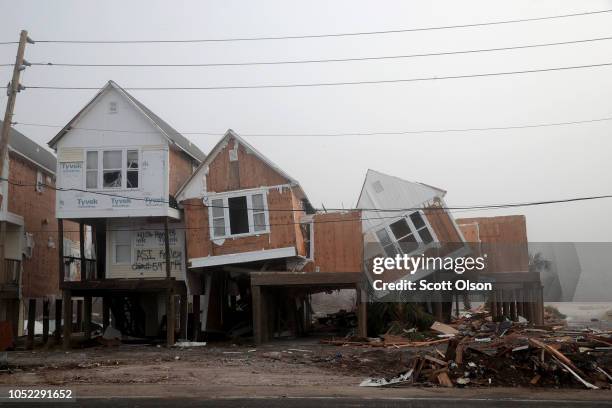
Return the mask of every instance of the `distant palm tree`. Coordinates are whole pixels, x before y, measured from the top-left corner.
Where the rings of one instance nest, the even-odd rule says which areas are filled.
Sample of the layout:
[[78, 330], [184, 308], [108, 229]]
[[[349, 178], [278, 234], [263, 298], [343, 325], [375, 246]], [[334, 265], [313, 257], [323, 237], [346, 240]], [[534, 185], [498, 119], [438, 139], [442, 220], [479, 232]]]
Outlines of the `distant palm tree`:
[[529, 272], [547, 271], [551, 268], [551, 261], [544, 258], [540, 252], [534, 253], [529, 253]]

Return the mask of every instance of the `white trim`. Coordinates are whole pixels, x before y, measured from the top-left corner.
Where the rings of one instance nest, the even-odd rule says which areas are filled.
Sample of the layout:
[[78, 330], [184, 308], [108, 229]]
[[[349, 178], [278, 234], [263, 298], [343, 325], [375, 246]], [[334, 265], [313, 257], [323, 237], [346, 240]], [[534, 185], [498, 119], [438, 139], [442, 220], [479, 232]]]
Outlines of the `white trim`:
[[[89, 210], [86, 212], [79, 213], [78, 218], [122, 218], [137, 217], [141, 218], [146, 217], [169, 217], [177, 220], [181, 220], [181, 214], [179, 210], [166, 206], [161, 206], [156, 208], [150, 208], [128, 209], [122, 208], [118, 209], [106, 208], [108, 209]], [[62, 210], [58, 209], [56, 212], [56, 218], [61, 219], [74, 219], [75, 215], [74, 214], [75, 210]]]
[[16, 225], [23, 226], [24, 224], [24, 220], [23, 216], [6, 211], [0, 211], [0, 221], [5, 221]]
[[[270, 226], [268, 204], [268, 188], [256, 188], [258, 189], [236, 190], [228, 192], [218, 193], [210, 193], [205, 195], [202, 200], [204, 205], [209, 209], [208, 213], [209, 229], [210, 236], [212, 240], [219, 240], [266, 234], [270, 234]], [[248, 224], [249, 232], [238, 234], [231, 234], [230, 225], [230, 217], [228, 199], [236, 197], [246, 197]], [[223, 216], [225, 227], [225, 233], [222, 237], [214, 235], [213, 208], [208, 205], [214, 200], [223, 200], [223, 210], [224, 214]], [[259, 194], [263, 194], [263, 207], [265, 229], [255, 231], [254, 227], [253, 208], [252, 197]]]
[[208, 267], [213, 266], [257, 261], [278, 258], [291, 257], [296, 256], [297, 253], [295, 247], [283, 247], [285, 248], [280, 248], [256, 251], [252, 251], [232, 254], [214, 256], [195, 258], [189, 260], [190, 268]]
[[[414, 236], [419, 247], [406, 255], [411, 255], [418, 251], [425, 252], [430, 247], [439, 242], [438, 238], [427, 217], [421, 209], [416, 211], [412, 211], [406, 212], [382, 225], [380, 225], [376, 228], [373, 231], [378, 243], [382, 245], [376, 234], [380, 230], [384, 229], [393, 243], [398, 253], [403, 254], [403, 252], [400, 247], [398, 239], [390, 228], [390, 225], [402, 219], [406, 220], [413, 236]], [[419, 212], [426, 228], [432, 237], [432, 242], [427, 244], [423, 242], [418, 229], [415, 226], [410, 216], [411, 214]]]

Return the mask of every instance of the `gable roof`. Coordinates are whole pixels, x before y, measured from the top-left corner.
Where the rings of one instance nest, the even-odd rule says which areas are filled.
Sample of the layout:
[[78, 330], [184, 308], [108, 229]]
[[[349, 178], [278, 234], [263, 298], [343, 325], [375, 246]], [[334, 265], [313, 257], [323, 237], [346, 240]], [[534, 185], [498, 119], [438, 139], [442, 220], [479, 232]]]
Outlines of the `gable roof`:
[[169, 141], [177, 146], [199, 162], [201, 162], [207, 157], [198, 147], [163, 120], [143, 104], [113, 81], [109, 80], [107, 84], [96, 94], [92, 100], [82, 108], [68, 124], [47, 144], [54, 149], [58, 142], [67, 132], [71, 130], [72, 126], [88, 108], [98, 101], [104, 93], [110, 89], [114, 89], [124, 96], [156, 126]]
[[206, 158], [179, 189], [176, 194], [176, 197], [179, 197], [181, 193], [185, 188], [202, 168], [208, 166], [224, 148], [231, 138], [235, 139], [253, 154], [284, 178], [288, 180], [289, 183], [299, 188], [302, 193], [303, 197], [307, 200], [306, 196], [297, 180], [293, 178], [285, 172], [278, 166], [266, 157], [231, 129], [228, 129], [225, 134], [213, 148]]
[[[56, 157], [49, 151], [12, 127], [10, 129], [9, 149], [19, 154], [50, 173], [55, 175], [56, 169]], [[0, 121], [0, 126], [2, 125], [2, 121]]]

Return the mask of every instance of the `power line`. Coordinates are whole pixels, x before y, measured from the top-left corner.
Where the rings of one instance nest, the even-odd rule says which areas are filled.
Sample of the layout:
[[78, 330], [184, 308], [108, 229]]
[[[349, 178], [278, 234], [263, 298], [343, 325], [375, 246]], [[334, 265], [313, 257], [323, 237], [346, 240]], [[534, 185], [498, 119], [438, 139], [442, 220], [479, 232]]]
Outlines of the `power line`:
[[[43, 62], [32, 62], [31, 64], [36, 66], [59, 67], [129, 67], [133, 68], [138, 67], [217, 67], [240, 66], [275, 65], [297, 64], [328, 63], [367, 61], [398, 59], [465, 54], [514, 50], [566, 45], [610, 40], [612, 37], [601, 37], [596, 38], [557, 42], [533, 44], [469, 50], [447, 51], [408, 54], [403, 55], [381, 56], [342, 58], [314, 59], [280, 61], [254, 61], [230, 63], [189, 63], [167, 64], [135, 63], [137, 64], [115, 63], [65, 63]], [[0, 66], [12, 66], [13, 64], [6, 63]]]
[[[285, 133], [281, 134], [277, 133], [241, 133], [242, 136], [249, 137], [336, 137], [357, 136], [398, 135], [417, 134], [440, 133], [483, 131], [508, 130], [548, 127], [583, 124], [612, 121], [612, 117], [601, 118], [573, 121], [544, 123], [488, 127], [433, 129], [390, 131], [362, 132], [328, 133]], [[154, 134], [159, 133], [152, 131], [134, 131], [122, 129], [89, 128], [81, 127], [71, 127], [70, 130], [77, 130], [116, 133], [147, 134]], [[221, 136], [225, 132], [195, 131], [189, 132], [177, 132], [177, 134], [190, 135]], [[19, 122], [12, 123], [17, 126], [49, 127], [50, 128], [62, 128], [66, 126], [59, 125]]]
[[[497, 204], [458, 206], [432, 207], [427, 209], [436, 210], [484, 210], [523, 207], [567, 203], [612, 198], [612, 194], [606, 195], [589, 196], [552, 200]], [[138, 201], [150, 201], [149, 198], [134, 197], [110, 193], [74, 188], [62, 188], [40, 183], [35, 184], [1, 178], [0, 181], [5, 181], [14, 186], [21, 187], [30, 187], [43, 186], [59, 192], [67, 192], [71, 191], [133, 200]], [[401, 212], [422, 210], [422, 207], [413, 207], [411, 208], [354, 208], [350, 209], [338, 208], [319, 209], [318, 211], [351, 211], [374, 212]], [[255, 210], [267, 212], [306, 212], [302, 209], [289, 208], [283, 209], [268, 209], [241, 207], [246, 210]], [[228, 206], [218, 206], [207, 204], [206, 207], [213, 208], [231, 208]], [[160, 200], [155, 200], [156, 203], [171, 204], [170, 201]], [[183, 206], [191, 206], [200, 207], [199, 204], [182, 203]]]
[[[299, 35], [269, 36], [242, 37], [224, 38], [192, 39], [162, 40], [52, 40], [37, 40], [36, 43], [75, 44], [136, 44], [159, 43], [191, 43], [224, 42], [255, 41], [276, 40], [310, 39], [319, 38], [344, 37], [378, 35], [426, 31], [490, 26], [517, 23], [540, 21], [573, 17], [611, 13], [612, 9], [600, 10], [549, 16], [516, 19], [502, 20], [495, 21], [438, 26], [423, 27], [370, 31]], [[6, 42], [0, 42], [0, 45], [15, 44], [15, 40]]]
[[[428, 77], [364, 81], [355, 81], [308, 83], [280, 84], [248, 85], [214, 86], [206, 86], [200, 87], [196, 86], [176, 87], [127, 87], [122, 89], [133, 91], [162, 91], [175, 90], [179, 91], [198, 90], [232, 90], [255, 89], [278, 88], [296, 88], [359, 85], [402, 83], [438, 80], [476, 78], [523, 74], [570, 70], [611, 66], [612, 62], [606, 63], [571, 66], [557, 67], [537, 69], [487, 73]], [[99, 90], [99, 87], [57, 86], [26, 86], [25, 89], [54, 90]]]

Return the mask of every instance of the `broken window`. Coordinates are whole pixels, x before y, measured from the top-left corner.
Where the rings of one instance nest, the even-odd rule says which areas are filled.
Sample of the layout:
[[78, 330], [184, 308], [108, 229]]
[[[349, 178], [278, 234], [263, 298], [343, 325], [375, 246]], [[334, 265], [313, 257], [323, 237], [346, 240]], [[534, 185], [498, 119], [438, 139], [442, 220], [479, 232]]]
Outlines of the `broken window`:
[[388, 226], [376, 232], [379, 241], [388, 256], [392, 257], [399, 253], [409, 254], [417, 250], [420, 244], [429, 244], [434, 241], [434, 237], [420, 212], [414, 212], [392, 223]]
[[218, 238], [236, 235], [263, 233], [269, 231], [269, 221], [265, 191], [237, 196], [233, 196], [211, 199], [211, 209], [209, 213], [212, 237]]
[[112, 151], [103, 151], [103, 188], [122, 188], [122, 150], [114, 150]]
[[114, 264], [129, 264], [132, 262], [131, 239], [131, 231], [127, 230], [122, 230], [118, 231], [114, 231], [114, 236], [115, 240], [114, 245]]
[[418, 245], [417, 241], [408, 223], [406, 218], [403, 218], [391, 224], [390, 227], [403, 253], [410, 253], [417, 249]]
[[420, 237], [422, 242], [426, 244], [433, 242], [433, 238], [424, 221], [420, 212], [415, 212], [410, 215], [410, 218], [414, 225], [417, 230], [417, 232]]
[[138, 150], [128, 150], [127, 153], [126, 180], [127, 184], [127, 188], [138, 188], [139, 170], [139, 163]]
[[249, 231], [248, 213], [247, 202], [247, 196], [239, 196], [237, 197], [232, 197], [228, 198], [229, 215], [230, 227], [230, 231], [232, 235], [248, 233]]
[[222, 199], [215, 199], [211, 201], [211, 208], [213, 224], [213, 237], [221, 237], [225, 236], [225, 215], [224, 203]]
[[376, 234], [385, 252], [388, 257], [393, 257], [398, 254], [395, 245], [391, 239], [386, 229], [384, 228], [376, 232]]
[[98, 151], [88, 151], [86, 158], [86, 189], [94, 189], [98, 188]]
[[264, 198], [263, 194], [255, 194], [251, 196], [252, 203], [253, 225], [254, 231], [265, 231], [267, 227], [266, 222], [264, 202]]

